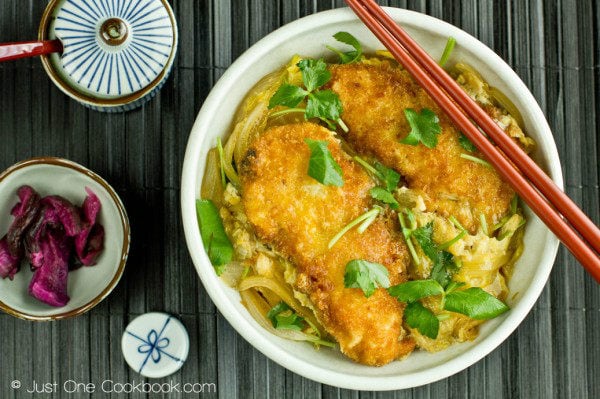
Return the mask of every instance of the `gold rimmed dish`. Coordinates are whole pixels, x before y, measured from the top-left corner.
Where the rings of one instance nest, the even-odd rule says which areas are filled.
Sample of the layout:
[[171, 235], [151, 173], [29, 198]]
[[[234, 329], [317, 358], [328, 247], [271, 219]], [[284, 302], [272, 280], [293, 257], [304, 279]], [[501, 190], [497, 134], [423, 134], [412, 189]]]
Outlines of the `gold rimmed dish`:
[[68, 274], [68, 289], [69, 301], [64, 307], [52, 307], [37, 300], [28, 294], [28, 286], [32, 276], [25, 261], [21, 266], [21, 270], [15, 275], [13, 280], [0, 279], [0, 310], [18, 318], [37, 321], [45, 321], [63, 319], [77, 316], [86, 312], [106, 298], [118, 283], [123, 273], [128, 256], [130, 241], [130, 227], [125, 207], [114, 189], [100, 176], [81, 165], [65, 159], [52, 157], [40, 157], [22, 161], [10, 167], [0, 174], [0, 234], [5, 234], [12, 220], [10, 209], [18, 202], [17, 189], [25, 184], [33, 187], [41, 196], [52, 195], [60, 195], [75, 204], [80, 205], [87, 195], [86, 188], [91, 189], [98, 197], [102, 206], [98, 221], [105, 229], [104, 248], [95, 266], [84, 266]]

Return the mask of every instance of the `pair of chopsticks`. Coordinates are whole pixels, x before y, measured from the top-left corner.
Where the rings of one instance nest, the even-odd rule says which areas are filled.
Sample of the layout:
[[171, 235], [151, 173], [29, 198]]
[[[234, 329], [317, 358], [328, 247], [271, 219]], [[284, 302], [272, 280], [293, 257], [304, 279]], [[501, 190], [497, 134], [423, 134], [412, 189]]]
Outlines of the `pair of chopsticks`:
[[[466, 135], [525, 202], [560, 240], [595, 279], [600, 284], [600, 230], [577, 206], [527, 155], [412, 38], [373, 0], [345, 0], [349, 6], [382, 43], [445, 112], [459, 129]], [[479, 128], [488, 135], [495, 145], [480, 132]]]

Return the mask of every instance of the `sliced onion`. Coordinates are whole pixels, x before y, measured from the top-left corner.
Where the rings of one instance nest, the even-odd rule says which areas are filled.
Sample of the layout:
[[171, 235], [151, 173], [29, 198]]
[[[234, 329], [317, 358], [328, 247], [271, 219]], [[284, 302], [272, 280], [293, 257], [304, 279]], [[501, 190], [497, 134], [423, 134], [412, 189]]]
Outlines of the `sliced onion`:
[[204, 199], [209, 199], [214, 202], [218, 209], [222, 205], [224, 187], [222, 185], [219, 156], [217, 149], [213, 148], [208, 152], [204, 177], [202, 183], [200, 196]]
[[239, 131], [237, 124], [236, 127], [228, 139], [226, 143], [223, 148], [224, 156], [224, 167], [225, 173], [227, 177], [236, 188], [239, 188], [240, 184], [239, 178], [236, 171], [233, 167], [232, 162], [233, 152]]
[[303, 316], [307, 313], [302, 309], [300, 304], [293, 296], [291, 292], [280, 282], [272, 278], [261, 276], [250, 276], [241, 281], [238, 287], [238, 290], [243, 291], [252, 288], [265, 287], [280, 297], [285, 302], [289, 305], [298, 313]]
[[246, 266], [244, 263], [237, 261], [232, 261], [226, 265], [225, 269], [220, 277], [225, 283], [231, 287], [235, 288], [239, 283], [245, 270]]
[[297, 341], [312, 341], [310, 342], [318, 341], [318, 338], [302, 332], [294, 330], [281, 330], [273, 328], [271, 321], [266, 316], [268, 310], [264, 309], [268, 306], [264, 300], [254, 290], [248, 289], [249, 290], [240, 291], [240, 295], [243, 303], [253, 318], [264, 328], [273, 334], [281, 338]]
[[463, 73], [467, 73], [472, 75], [480, 81], [485, 84], [486, 83], [481, 74], [470, 65], [465, 63], [460, 62], [456, 64], [455, 64], [454, 68], [458, 70], [459, 72]]
[[510, 115], [514, 118], [518, 125], [522, 128], [524, 127], [523, 119], [521, 113], [511, 100], [500, 90], [494, 87], [490, 87], [489, 92], [490, 96]]
[[[251, 276], [242, 280], [238, 286], [238, 290], [241, 292], [248, 290], [251, 288], [256, 288], [260, 287], [268, 289], [277, 295], [297, 313], [304, 318], [308, 320], [315, 326], [320, 326], [314, 315], [299, 303], [299, 302], [293, 295], [291, 291], [282, 283], [272, 278], [260, 276]], [[322, 328], [318, 328], [320, 336], [323, 332]]]
[[239, 165], [246, 153], [248, 148], [255, 138], [263, 131], [266, 124], [267, 114], [268, 112], [267, 103], [263, 102], [259, 102], [252, 110], [243, 121], [240, 131], [238, 135], [234, 151], [234, 161]]

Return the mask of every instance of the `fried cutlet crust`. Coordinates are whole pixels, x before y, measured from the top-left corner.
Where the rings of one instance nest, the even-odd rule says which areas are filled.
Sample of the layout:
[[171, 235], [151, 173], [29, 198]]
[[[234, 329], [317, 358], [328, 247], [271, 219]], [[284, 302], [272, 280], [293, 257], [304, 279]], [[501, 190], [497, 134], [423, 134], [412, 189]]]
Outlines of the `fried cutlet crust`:
[[[347, 224], [373, 206], [368, 190], [375, 185], [367, 174], [342, 151], [339, 143], [327, 129], [313, 123], [300, 123], [267, 129], [250, 147], [239, 169], [242, 185], [242, 199], [246, 214], [258, 237], [292, 261], [298, 270], [295, 289], [308, 295], [313, 304], [318, 319], [339, 344], [342, 352], [355, 361], [369, 365], [382, 365], [407, 355], [415, 348], [413, 340], [406, 337], [402, 327], [403, 305], [389, 295], [385, 289], [379, 289], [368, 299], [360, 289], [344, 287], [345, 266], [350, 260], [361, 259], [381, 263], [388, 269], [392, 286], [406, 280], [409, 258], [404, 242], [399, 235], [395, 219], [380, 217], [361, 235], [354, 229], [343, 236], [331, 250], [327, 246], [332, 237]], [[304, 138], [329, 141], [328, 148], [343, 171], [344, 183], [343, 187], [325, 186], [307, 175], [310, 152]]]
[[[514, 192], [494, 170], [484, 165], [461, 158], [459, 154], [467, 152], [458, 144], [459, 132], [444, 113], [406, 71], [386, 63], [379, 66], [359, 64], [335, 65], [331, 66], [332, 78], [329, 85], [340, 97], [344, 109], [342, 118], [350, 129], [345, 138], [359, 154], [374, 156], [387, 166], [396, 169], [405, 179], [409, 188], [422, 193], [428, 211], [434, 211], [445, 217], [454, 216], [473, 233], [478, 229], [480, 214], [484, 215], [488, 224], [495, 224], [507, 213]], [[439, 117], [442, 130], [436, 148], [430, 149], [421, 144], [414, 146], [399, 143], [411, 130], [404, 113], [407, 107], [419, 112], [424, 108], [429, 108]], [[482, 157], [477, 152], [475, 156]]]

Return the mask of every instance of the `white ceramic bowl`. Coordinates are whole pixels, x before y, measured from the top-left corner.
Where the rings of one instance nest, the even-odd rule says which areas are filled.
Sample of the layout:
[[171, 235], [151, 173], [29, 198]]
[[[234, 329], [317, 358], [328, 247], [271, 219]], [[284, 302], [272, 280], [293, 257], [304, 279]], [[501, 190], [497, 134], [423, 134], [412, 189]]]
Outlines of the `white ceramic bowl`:
[[23, 319], [41, 321], [62, 319], [77, 316], [91, 309], [103, 300], [118, 283], [122, 275], [128, 255], [130, 239], [129, 222], [122, 202], [109, 184], [97, 174], [74, 162], [59, 158], [35, 158], [17, 163], [0, 174], [0, 236], [5, 235], [13, 219], [9, 212], [18, 201], [17, 190], [21, 185], [31, 185], [41, 196], [60, 195], [80, 207], [87, 195], [85, 188], [89, 187], [98, 197], [102, 206], [98, 220], [105, 230], [104, 247], [95, 266], [83, 266], [69, 273], [67, 293], [71, 299], [64, 307], [53, 307], [39, 301], [28, 294], [28, 287], [33, 275], [25, 261], [12, 281], [8, 279], [0, 279], [0, 309], [12, 315]]
[[[367, 51], [384, 48], [348, 8], [314, 14], [293, 22], [270, 34], [250, 48], [226, 72], [215, 86], [206, 100], [192, 129], [184, 161], [181, 194], [182, 215], [187, 244], [199, 275], [208, 293], [220, 311], [236, 330], [249, 342], [272, 360], [301, 375], [320, 382], [344, 388], [367, 390], [386, 390], [408, 388], [433, 382], [459, 372], [485, 356], [506, 339], [527, 315], [542, 291], [551, 270], [559, 242], [530, 211], [525, 236], [525, 252], [519, 261], [509, 285], [512, 293], [509, 302], [511, 311], [483, 325], [478, 338], [472, 342], [454, 345], [444, 351], [433, 354], [417, 351], [404, 361], [397, 361], [380, 368], [359, 365], [332, 350], [313, 350], [310, 345], [283, 340], [272, 335], [257, 324], [242, 305], [238, 293], [221, 282], [215, 273], [203, 248], [195, 213], [195, 201], [199, 194], [207, 152], [215, 143], [217, 136], [226, 137], [229, 133], [234, 112], [246, 94], [261, 77], [281, 67], [296, 53], [317, 58], [328, 53], [324, 45], [334, 43], [333, 34], [339, 31], [348, 31], [359, 39]], [[539, 144], [535, 159], [545, 168], [556, 183], [562, 187], [562, 178], [557, 151], [551, 132], [543, 114], [529, 90], [509, 66], [488, 47], [458, 28], [437, 19], [419, 13], [387, 7], [388, 12], [435, 58], [440, 56], [449, 35], [457, 39], [457, 45], [450, 60], [464, 60], [477, 69], [489, 83], [503, 91], [522, 112], [526, 130]]]

